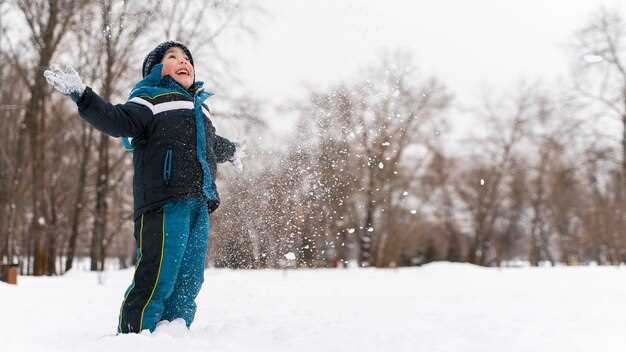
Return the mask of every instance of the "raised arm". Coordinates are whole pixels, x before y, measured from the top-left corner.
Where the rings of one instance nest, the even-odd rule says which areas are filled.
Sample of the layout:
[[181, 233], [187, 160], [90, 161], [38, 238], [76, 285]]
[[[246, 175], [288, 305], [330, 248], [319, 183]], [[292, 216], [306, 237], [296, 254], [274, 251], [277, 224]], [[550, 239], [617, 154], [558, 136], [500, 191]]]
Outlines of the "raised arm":
[[84, 85], [77, 72], [70, 67], [62, 69], [45, 70], [44, 75], [49, 84], [62, 93], [70, 97], [77, 104], [80, 116], [97, 129], [105, 133], [114, 137], [137, 137], [141, 135], [152, 118], [152, 112], [148, 107], [132, 102], [114, 105], [107, 102], [98, 95], [90, 88]]
[[152, 111], [147, 107], [138, 103], [130, 102], [114, 105], [107, 102], [89, 88], [87, 87], [77, 103], [80, 116], [97, 129], [105, 133], [114, 137], [137, 137], [142, 134], [153, 116]]

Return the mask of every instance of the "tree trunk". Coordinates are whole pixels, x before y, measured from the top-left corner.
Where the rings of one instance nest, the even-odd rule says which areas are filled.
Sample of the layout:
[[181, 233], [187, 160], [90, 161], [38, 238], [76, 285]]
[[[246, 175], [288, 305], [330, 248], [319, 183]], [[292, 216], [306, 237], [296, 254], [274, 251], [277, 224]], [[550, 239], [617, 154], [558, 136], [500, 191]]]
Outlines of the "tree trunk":
[[85, 190], [87, 178], [87, 172], [88, 160], [91, 149], [92, 138], [93, 134], [93, 128], [89, 126], [84, 126], [81, 140], [82, 150], [81, 161], [77, 189], [76, 198], [73, 211], [71, 233], [68, 244], [67, 259], [65, 265], [65, 271], [69, 271], [73, 265], [74, 258], [76, 254], [76, 247], [79, 234], [79, 225], [81, 222], [81, 216], [85, 200]]
[[102, 249], [108, 223], [108, 208], [107, 199], [109, 184], [109, 145], [110, 137], [101, 133], [99, 148], [99, 153], [96, 186], [96, 196], [94, 218], [93, 232], [90, 255], [91, 259], [91, 264], [90, 269], [93, 271], [98, 271], [103, 269], [102, 263], [104, 258], [101, 259]]
[[359, 260], [360, 266], [365, 267], [369, 266], [372, 260], [371, 255], [372, 233], [370, 229], [373, 228], [374, 206], [372, 190], [368, 190], [365, 222], [360, 234], [360, 243]]
[[[45, 124], [43, 124], [44, 120], [40, 118], [42, 114], [44, 98], [44, 87], [43, 76], [37, 74], [34, 84], [31, 88], [31, 97], [26, 109], [25, 118], [30, 140], [30, 149], [32, 157], [31, 169], [32, 181], [32, 219], [29, 233], [35, 240], [34, 265], [33, 274], [36, 276], [48, 274], [47, 259], [47, 241], [46, 236], [47, 224], [46, 209], [45, 202], [42, 196], [45, 186], [44, 177], [46, 173], [45, 166], [45, 152], [43, 136]], [[50, 61], [49, 57], [43, 57], [40, 61], [39, 67], [47, 67]]]
[[51, 223], [48, 227], [49, 232], [47, 235], [48, 242], [47, 245], [48, 252], [47, 259], [48, 259], [47, 266], [48, 270], [47, 275], [54, 275], [58, 274], [56, 265], [57, 253], [57, 238], [58, 232], [56, 231], [51, 232], [51, 230], [56, 230], [58, 227], [58, 217], [56, 209], [54, 205], [57, 204], [56, 197], [53, 190], [51, 190], [52, 194], [51, 195], [50, 204], [52, 204], [51, 211]]
[[623, 112], [621, 117], [622, 127], [622, 142], [621, 140], [622, 148], [622, 180], [626, 183], [626, 81], [623, 90]]

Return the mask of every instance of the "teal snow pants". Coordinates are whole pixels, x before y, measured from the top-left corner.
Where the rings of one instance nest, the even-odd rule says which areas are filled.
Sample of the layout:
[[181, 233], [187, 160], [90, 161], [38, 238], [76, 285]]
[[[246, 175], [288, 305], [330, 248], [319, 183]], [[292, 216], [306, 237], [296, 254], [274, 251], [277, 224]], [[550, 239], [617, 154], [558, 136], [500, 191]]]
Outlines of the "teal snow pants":
[[142, 214], [135, 222], [134, 234], [137, 245], [137, 263], [132, 284], [126, 291], [119, 316], [118, 333], [137, 333], [145, 329], [153, 331], [158, 321], [165, 320], [171, 321], [178, 318], [184, 319], [187, 326], [191, 325], [195, 315], [196, 307], [195, 299], [202, 285], [210, 225], [207, 202], [199, 198], [189, 198], [168, 203], [159, 209]]

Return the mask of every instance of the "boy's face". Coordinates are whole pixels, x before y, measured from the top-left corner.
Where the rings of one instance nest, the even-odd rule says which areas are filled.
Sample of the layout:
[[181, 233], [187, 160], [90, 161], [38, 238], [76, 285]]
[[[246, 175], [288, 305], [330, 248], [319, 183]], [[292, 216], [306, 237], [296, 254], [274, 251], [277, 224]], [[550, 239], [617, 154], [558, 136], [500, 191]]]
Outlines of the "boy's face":
[[178, 47], [173, 47], [167, 50], [161, 62], [163, 65], [161, 77], [168, 75], [186, 89], [188, 89], [193, 83], [195, 74], [194, 69], [189, 60], [189, 59], [182, 49]]

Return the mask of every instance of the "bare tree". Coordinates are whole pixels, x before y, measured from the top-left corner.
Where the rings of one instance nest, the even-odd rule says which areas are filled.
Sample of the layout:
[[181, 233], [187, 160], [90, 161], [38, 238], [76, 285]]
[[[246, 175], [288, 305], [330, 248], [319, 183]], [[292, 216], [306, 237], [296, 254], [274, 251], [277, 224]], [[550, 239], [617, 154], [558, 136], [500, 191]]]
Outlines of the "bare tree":
[[621, 14], [616, 10], [602, 8], [592, 15], [588, 23], [576, 33], [574, 48], [576, 60], [574, 66], [575, 87], [578, 93], [589, 102], [594, 103], [613, 116], [621, 125], [620, 143], [622, 151], [621, 163], [622, 173], [626, 175], [626, 22]]
[[411, 145], [419, 151], [419, 144], [424, 142], [424, 136], [435, 136], [438, 119], [449, 104], [451, 97], [441, 82], [432, 77], [423, 77], [411, 62], [411, 57], [404, 53], [398, 52], [392, 55], [385, 56], [380, 67], [372, 69], [368, 80], [353, 90], [353, 94], [362, 98], [354, 99], [364, 105], [356, 116], [359, 129], [355, 131], [358, 148], [355, 152], [363, 170], [364, 216], [361, 224], [360, 241], [360, 261], [362, 265], [382, 265], [384, 249], [389, 234], [384, 227], [384, 222], [375, 227], [375, 217], [379, 211], [381, 216], [390, 207], [393, 199], [398, 197], [406, 188], [392, 181], [397, 178], [403, 158]]
[[[619, 134], [611, 135], [602, 134], [596, 137], [590, 155], [596, 155], [588, 160], [591, 160], [590, 166], [592, 191], [595, 207], [605, 203], [605, 210], [595, 214], [603, 214], [612, 209], [612, 217], [618, 218], [617, 225], [608, 227], [614, 222], [601, 221], [595, 231], [604, 232], [590, 242], [595, 244], [599, 238], [603, 246], [614, 248], [618, 240], [626, 238], [626, 228], [621, 225], [626, 217], [625, 194], [626, 188], [626, 22], [622, 14], [617, 10], [600, 7], [590, 18], [587, 24], [576, 33], [573, 47], [576, 60], [573, 66], [573, 74], [576, 92], [588, 105], [590, 111], [600, 116], [609, 116], [620, 125]], [[597, 166], [602, 164], [602, 159], [619, 165], [619, 171], [616, 175], [612, 170], [600, 169]], [[600, 141], [616, 141], [619, 146], [620, 152], [613, 154], [613, 143], [598, 145]], [[598, 253], [599, 249], [594, 245], [596, 254], [592, 255], [599, 261], [605, 261]], [[604, 195], [604, 184], [614, 189]], [[619, 184], [609, 186], [616, 176]], [[620, 255], [610, 254], [612, 262]], [[585, 218], [595, 222], [597, 218], [593, 216]], [[611, 176], [607, 178], [602, 176], [607, 171]], [[606, 184], [600, 181], [607, 179]], [[603, 151], [599, 154], [595, 153], [599, 150]], [[595, 156], [602, 155], [600, 159]]]
[[[511, 198], [509, 185], [515, 185], [515, 180], [511, 179], [515, 166], [523, 162], [519, 155], [518, 151], [527, 135], [527, 125], [532, 117], [535, 86], [522, 83], [517, 94], [507, 99], [498, 99], [496, 104], [491, 100], [485, 100], [482, 116], [486, 129], [486, 136], [474, 139], [474, 143], [481, 146], [478, 153], [472, 156], [469, 168], [464, 172], [456, 187], [456, 191], [469, 216], [470, 240], [467, 260], [471, 263], [486, 265], [494, 263], [497, 259], [495, 243], [502, 232], [503, 225], [510, 216], [517, 218], [521, 209], [516, 198]], [[515, 207], [515, 211], [509, 207]]]
[[[48, 267], [46, 243], [47, 238], [50, 234], [47, 225], [51, 217], [51, 206], [45, 196], [46, 154], [45, 142], [42, 138], [46, 129], [46, 117], [43, 113], [45, 104], [46, 92], [46, 85], [43, 78], [41, 68], [48, 67], [61, 41], [72, 25], [76, 14], [84, 4], [84, 1], [56, 0], [50, 0], [43, 3], [39, 1], [21, 0], [17, 2], [17, 8], [24, 17], [29, 33], [29, 41], [31, 45], [18, 47], [11, 42], [9, 57], [28, 86], [29, 99], [26, 104], [23, 117], [23, 129], [28, 138], [31, 157], [31, 173], [32, 179], [31, 186], [34, 190], [31, 194], [32, 217], [29, 230], [34, 242], [34, 275], [41, 275], [50, 273], [53, 268]], [[24, 159], [21, 149], [17, 157], [16, 178], [21, 178], [21, 172]], [[22, 60], [24, 56], [33, 58], [27, 67]], [[34, 48], [31, 53], [24, 52], [25, 48]], [[22, 143], [23, 137], [18, 143]]]
[[465, 238], [457, 211], [461, 209], [457, 204], [454, 191], [456, 173], [458, 169], [457, 161], [451, 157], [444, 154], [439, 147], [432, 150], [433, 155], [429, 162], [423, 176], [418, 179], [423, 184], [422, 193], [418, 193], [423, 202], [430, 204], [434, 207], [433, 215], [435, 224], [439, 223], [440, 232], [446, 237], [446, 253], [444, 257], [446, 261], [457, 262], [464, 261], [466, 256], [466, 249]]
[[[0, 207], [0, 230], [0, 260], [4, 262], [12, 262], [16, 260], [20, 220], [23, 216], [17, 209], [23, 209], [27, 192], [26, 185], [17, 169], [17, 156], [21, 155], [19, 149], [23, 144], [25, 137], [24, 131], [20, 126], [22, 122], [17, 116], [22, 114], [25, 99], [24, 94], [26, 87], [19, 78], [16, 71], [6, 66], [0, 69]], [[0, 49], [0, 61], [7, 59], [8, 53]], [[4, 28], [0, 28], [0, 32], [4, 33]], [[12, 81], [12, 84], [5, 84]]]
[[[440, 82], [434, 78], [422, 77], [412, 65], [410, 56], [400, 53], [384, 56], [381, 65], [367, 69], [355, 82], [339, 84], [327, 90], [312, 92], [310, 102], [299, 107], [302, 118], [301, 122], [308, 133], [301, 133], [299, 148], [306, 143], [310, 143], [311, 164], [306, 165], [311, 178], [307, 185], [302, 208], [304, 215], [302, 248], [317, 247], [319, 253], [331, 250], [335, 256], [339, 247], [342, 257], [348, 256], [344, 249], [346, 242], [353, 242], [360, 255], [359, 260], [362, 266], [375, 265], [385, 266], [395, 260], [385, 258], [387, 239], [394, 235], [389, 230], [395, 219], [395, 210], [400, 211], [402, 194], [407, 188], [420, 164], [405, 156], [409, 149], [422, 150], [428, 136], [435, 136], [435, 129], [450, 100], [450, 96]], [[303, 255], [313, 255], [303, 250]]]

